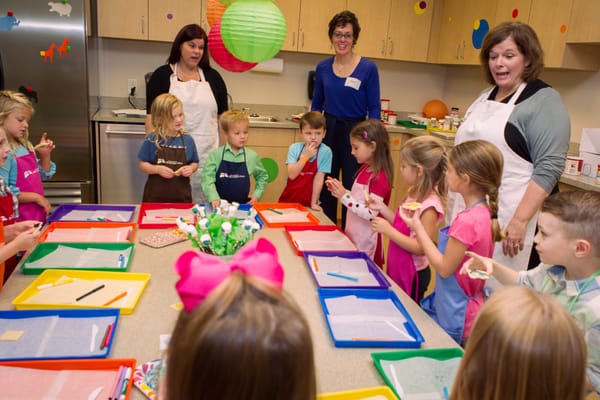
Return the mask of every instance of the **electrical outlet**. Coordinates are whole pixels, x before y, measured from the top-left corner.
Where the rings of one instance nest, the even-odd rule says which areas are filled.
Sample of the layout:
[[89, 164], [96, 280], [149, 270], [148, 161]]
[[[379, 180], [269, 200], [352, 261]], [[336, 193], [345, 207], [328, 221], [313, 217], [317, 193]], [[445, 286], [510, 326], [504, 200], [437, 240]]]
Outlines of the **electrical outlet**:
[[135, 93], [136, 92], [132, 93], [132, 89], [137, 88], [137, 80], [133, 78], [129, 78], [127, 82], [127, 91], [128, 95], [135, 95]]

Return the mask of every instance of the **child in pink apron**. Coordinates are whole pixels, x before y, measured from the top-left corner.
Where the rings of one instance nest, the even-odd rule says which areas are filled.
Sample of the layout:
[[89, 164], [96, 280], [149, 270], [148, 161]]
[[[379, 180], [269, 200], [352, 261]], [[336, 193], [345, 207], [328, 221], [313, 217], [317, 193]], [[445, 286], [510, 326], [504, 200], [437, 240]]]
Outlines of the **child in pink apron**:
[[447, 235], [443, 234], [447, 228], [442, 229], [438, 238], [438, 249], [425, 229], [417, 212], [401, 207], [400, 216], [409, 228], [416, 233], [416, 237], [431, 265], [436, 271], [436, 285], [434, 293], [422, 300], [421, 307], [458, 343], [464, 343], [469, 336], [472, 324], [484, 301], [484, 292], [485, 280], [480, 277], [472, 277], [459, 273], [462, 265], [468, 259], [464, 251], [470, 251], [488, 257], [492, 255], [495, 241], [501, 240], [500, 229], [497, 221], [498, 199], [498, 189], [500, 185], [503, 163], [503, 156], [494, 144], [482, 140], [464, 142], [454, 147], [449, 153], [446, 177], [449, 190], [459, 193], [463, 198], [467, 208], [457, 215], [447, 230]]
[[43, 133], [39, 143], [35, 146], [28, 140], [28, 133], [29, 121], [33, 114], [34, 109], [28, 98], [21, 93], [3, 90], [0, 94], [0, 125], [5, 129], [8, 141], [12, 150], [13, 154], [0, 171], [0, 175], [4, 178], [12, 192], [16, 195], [19, 201], [19, 221], [32, 220], [44, 222], [51, 209], [50, 203], [44, 196], [42, 181], [52, 178], [56, 171], [56, 165], [51, 160], [51, 152], [55, 147], [52, 141], [47, 138], [47, 133]]
[[380, 201], [387, 205], [391, 195], [391, 183], [393, 179], [393, 170], [390, 152], [389, 135], [381, 121], [377, 120], [368, 120], [355, 125], [350, 134], [350, 141], [352, 149], [352, 154], [361, 165], [358, 171], [351, 190], [345, 189], [339, 180], [331, 177], [326, 180], [326, 186], [333, 196], [341, 200], [343, 205], [348, 208], [345, 232], [359, 250], [365, 252], [378, 265], [382, 268], [384, 261], [382, 239], [380, 234], [371, 230], [370, 225], [373, 218], [377, 216], [377, 212], [369, 208], [369, 203], [374, 200]]
[[444, 207], [443, 203], [446, 197], [445, 171], [446, 167], [446, 152], [444, 144], [436, 138], [429, 136], [413, 137], [403, 145], [400, 155], [400, 173], [405, 184], [409, 185], [407, 196], [395, 213], [382, 202], [373, 200], [370, 205], [371, 209], [378, 211], [381, 218], [374, 218], [371, 222], [371, 229], [390, 238], [387, 257], [387, 273], [394, 282], [418, 303], [422, 299], [431, 279], [429, 261], [426, 257], [414, 231], [409, 228], [399, 215], [401, 207], [419, 203], [421, 207], [418, 211], [419, 217], [429, 237], [433, 239], [436, 235], [438, 227], [444, 215]]

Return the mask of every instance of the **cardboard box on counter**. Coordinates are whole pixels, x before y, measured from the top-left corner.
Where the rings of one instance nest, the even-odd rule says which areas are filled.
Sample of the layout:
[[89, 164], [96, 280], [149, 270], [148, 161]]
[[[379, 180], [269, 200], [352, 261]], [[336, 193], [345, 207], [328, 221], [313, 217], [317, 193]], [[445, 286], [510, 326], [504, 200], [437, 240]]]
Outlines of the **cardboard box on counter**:
[[581, 140], [579, 150], [579, 157], [583, 158], [583, 163], [582, 174], [591, 177], [596, 177], [598, 165], [600, 164], [600, 128], [583, 128], [582, 131]]

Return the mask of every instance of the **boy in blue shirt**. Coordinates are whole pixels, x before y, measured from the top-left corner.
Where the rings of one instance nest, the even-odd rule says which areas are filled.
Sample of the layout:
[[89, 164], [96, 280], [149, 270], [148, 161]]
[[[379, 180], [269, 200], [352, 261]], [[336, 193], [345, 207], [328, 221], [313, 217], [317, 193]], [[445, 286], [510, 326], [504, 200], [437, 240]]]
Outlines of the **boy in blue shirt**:
[[600, 392], [600, 276], [600, 208], [600, 193], [577, 190], [557, 193], [545, 199], [542, 205], [538, 219], [538, 232], [534, 238], [534, 243], [540, 256], [541, 264], [532, 270], [517, 272], [488, 258], [467, 252], [471, 259], [464, 264], [461, 273], [467, 273], [475, 269], [483, 270], [495, 277], [501, 284], [520, 284], [553, 296], [569, 311], [584, 334], [588, 349], [587, 389]]
[[325, 175], [331, 173], [332, 153], [331, 148], [321, 142], [325, 135], [326, 120], [320, 112], [307, 112], [300, 118], [300, 128], [304, 141], [295, 143], [290, 146], [286, 162], [288, 174], [287, 182], [278, 202], [289, 202], [300, 203], [316, 211], [323, 211], [319, 203], [319, 199], [324, 183]]

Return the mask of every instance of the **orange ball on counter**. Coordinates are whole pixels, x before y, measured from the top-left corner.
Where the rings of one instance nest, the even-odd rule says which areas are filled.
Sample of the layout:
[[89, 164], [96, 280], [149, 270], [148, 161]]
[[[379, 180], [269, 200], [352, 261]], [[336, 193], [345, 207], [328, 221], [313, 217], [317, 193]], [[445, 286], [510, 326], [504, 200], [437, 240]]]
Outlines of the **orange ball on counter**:
[[432, 118], [441, 119], [448, 115], [448, 108], [444, 102], [440, 100], [435, 99], [429, 101], [424, 105], [423, 110], [423, 116], [427, 118]]

